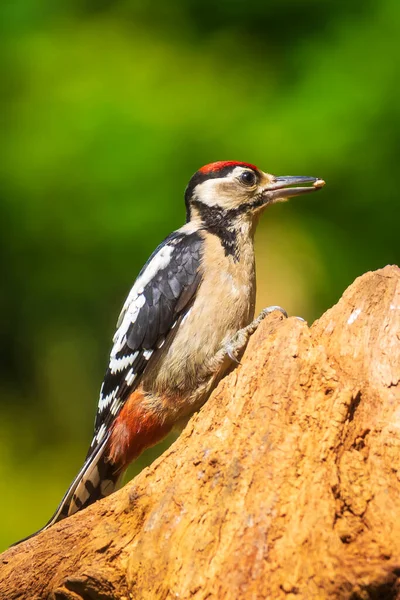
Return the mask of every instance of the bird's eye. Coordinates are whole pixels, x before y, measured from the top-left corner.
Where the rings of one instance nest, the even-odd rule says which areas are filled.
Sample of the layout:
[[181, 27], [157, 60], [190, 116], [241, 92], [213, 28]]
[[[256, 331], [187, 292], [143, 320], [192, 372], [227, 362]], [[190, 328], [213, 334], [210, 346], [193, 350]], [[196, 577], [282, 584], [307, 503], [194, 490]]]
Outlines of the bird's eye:
[[254, 172], [252, 171], [245, 171], [240, 174], [240, 175], [239, 179], [241, 183], [247, 186], [254, 186], [256, 182], [256, 176]]

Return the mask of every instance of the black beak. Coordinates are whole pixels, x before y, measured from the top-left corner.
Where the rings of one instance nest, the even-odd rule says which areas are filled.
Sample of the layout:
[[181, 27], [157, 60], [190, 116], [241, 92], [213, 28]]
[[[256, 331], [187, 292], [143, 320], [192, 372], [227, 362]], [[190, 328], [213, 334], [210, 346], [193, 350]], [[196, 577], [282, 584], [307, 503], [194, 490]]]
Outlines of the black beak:
[[[281, 176], [279, 177], [273, 177], [272, 181], [264, 187], [264, 194], [266, 201], [272, 203], [284, 199], [302, 194], [316, 191], [324, 186], [325, 182], [324, 180], [312, 177], [300, 176]], [[305, 187], [304, 184], [311, 184]]]

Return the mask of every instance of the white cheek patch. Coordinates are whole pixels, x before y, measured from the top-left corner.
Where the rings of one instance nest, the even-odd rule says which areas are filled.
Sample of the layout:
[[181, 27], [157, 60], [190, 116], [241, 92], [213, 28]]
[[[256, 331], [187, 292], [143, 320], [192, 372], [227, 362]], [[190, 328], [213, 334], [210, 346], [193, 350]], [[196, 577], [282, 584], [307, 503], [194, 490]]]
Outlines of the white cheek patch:
[[208, 206], [215, 206], [216, 204], [220, 204], [221, 199], [218, 193], [219, 184], [224, 180], [220, 179], [209, 179], [196, 186], [195, 191], [195, 198], [199, 201]]
[[234, 168], [230, 174], [226, 176], [218, 178], [211, 178], [196, 186], [195, 191], [195, 199], [208, 206], [218, 206], [223, 209], [228, 210], [249, 199], [249, 195], [246, 191], [245, 188], [241, 189], [238, 183], [238, 178], [240, 174], [248, 169], [239, 166]]
[[232, 196], [228, 192], [226, 188], [228, 183], [233, 181], [234, 177], [230, 176], [221, 178], [209, 179], [200, 184], [197, 185], [195, 189], [195, 199], [204, 204], [211, 207], [218, 206], [224, 209], [232, 208]]

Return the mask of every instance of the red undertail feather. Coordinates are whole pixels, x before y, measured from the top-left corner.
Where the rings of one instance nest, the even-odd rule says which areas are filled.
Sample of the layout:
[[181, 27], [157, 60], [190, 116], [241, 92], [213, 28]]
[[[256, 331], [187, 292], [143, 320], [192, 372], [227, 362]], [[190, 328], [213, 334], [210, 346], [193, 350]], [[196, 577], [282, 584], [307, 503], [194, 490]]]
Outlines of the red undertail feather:
[[143, 393], [140, 389], [133, 392], [126, 403], [115, 421], [108, 445], [108, 459], [112, 464], [117, 465], [119, 469], [124, 470], [129, 464], [129, 463], [140, 455], [142, 451], [154, 445], [166, 436], [171, 429], [171, 425], [164, 422], [162, 416], [158, 413], [150, 409], [144, 402], [144, 397]]

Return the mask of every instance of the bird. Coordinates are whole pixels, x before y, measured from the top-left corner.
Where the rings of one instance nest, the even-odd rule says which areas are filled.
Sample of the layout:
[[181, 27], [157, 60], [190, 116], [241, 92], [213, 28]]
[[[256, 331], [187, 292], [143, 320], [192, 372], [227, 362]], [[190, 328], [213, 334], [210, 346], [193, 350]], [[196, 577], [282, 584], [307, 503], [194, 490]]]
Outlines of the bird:
[[108, 365], [101, 387], [92, 441], [82, 467], [65, 494], [55, 513], [46, 525], [34, 535], [113, 492], [117, 487], [129, 464], [147, 448], [156, 444], [175, 427], [181, 427], [205, 403], [211, 392], [227, 371], [238, 362], [250, 336], [265, 316], [274, 310], [285, 311], [279, 307], [266, 307], [254, 321], [256, 288], [254, 236], [259, 218], [267, 207], [292, 197], [317, 191], [326, 183], [320, 178], [300, 176], [274, 176], [249, 163], [237, 161], [218, 161], [203, 166], [191, 177], [185, 192], [186, 220], [184, 225], [166, 237], [152, 254], [140, 272], [124, 304], [118, 320]]

